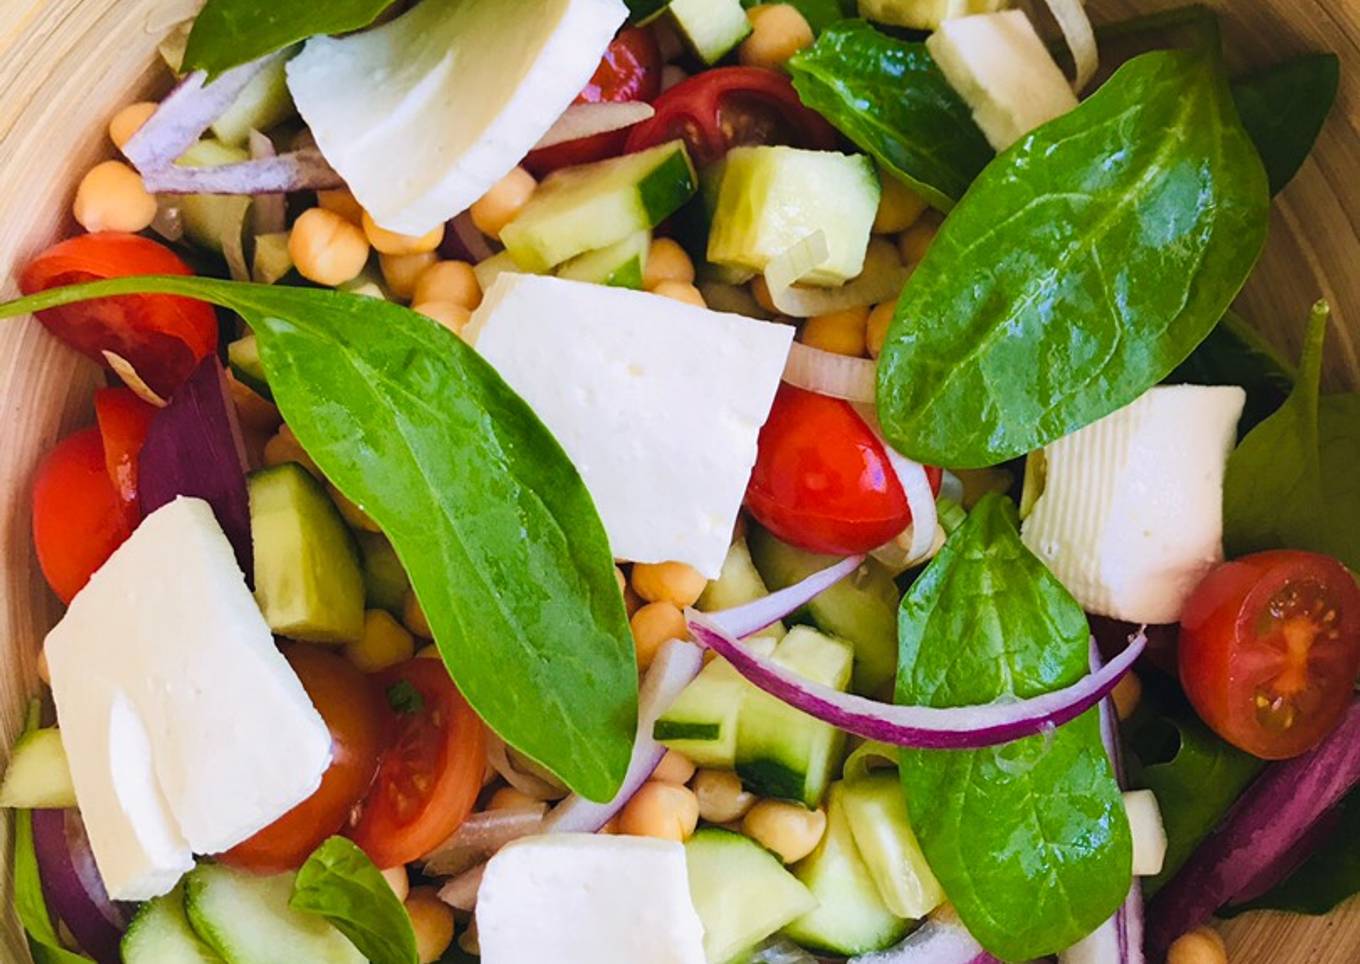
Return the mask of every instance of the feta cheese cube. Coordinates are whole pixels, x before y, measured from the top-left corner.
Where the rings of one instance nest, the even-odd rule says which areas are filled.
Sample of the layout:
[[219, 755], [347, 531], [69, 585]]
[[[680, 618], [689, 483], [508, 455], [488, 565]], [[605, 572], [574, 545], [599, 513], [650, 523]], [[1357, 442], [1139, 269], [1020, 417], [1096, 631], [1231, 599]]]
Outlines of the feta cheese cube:
[[571, 458], [594, 499], [616, 557], [641, 562], [686, 562], [711, 579], [719, 576], [756, 454], [758, 434], [769, 413], [793, 336], [792, 327], [721, 313], [638, 291], [508, 272], [497, 279], [469, 324], [468, 336], [481, 354], [538, 414]]

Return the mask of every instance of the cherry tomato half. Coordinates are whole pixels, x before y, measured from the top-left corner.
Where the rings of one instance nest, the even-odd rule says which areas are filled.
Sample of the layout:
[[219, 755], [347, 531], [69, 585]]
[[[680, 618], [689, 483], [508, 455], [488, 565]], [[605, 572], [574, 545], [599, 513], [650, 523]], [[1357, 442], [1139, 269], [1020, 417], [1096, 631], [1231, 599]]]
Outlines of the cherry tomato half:
[[[651, 29], [631, 27], [620, 31], [608, 48], [591, 80], [576, 98], [574, 103], [611, 103], [633, 101], [652, 101], [660, 92], [662, 63], [659, 49]], [[524, 166], [537, 177], [543, 177], [557, 169], [596, 161], [621, 154], [627, 139], [627, 130], [620, 130], [595, 135], [533, 151], [525, 158]]]
[[110, 478], [124, 503], [134, 507], [137, 502], [137, 482], [138, 458], [157, 408], [139, 398], [128, 388], [104, 388], [95, 393], [94, 404], [99, 431], [102, 439], [107, 469]]
[[50, 587], [67, 604], [131, 533], [140, 518], [135, 508], [122, 501], [108, 471], [104, 445], [98, 428], [90, 427], [65, 438], [39, 463], [33, 493], [33, 535], [40, 566]]
[[380, 674], [377, 679], [388, 699], [389, 741], [380, 761], [377, 778], [351, 836], [380, 868], [392, 867], [418, 859], [448, 838], [470, 814], [481, 788], [485, 769], [485, 735], [482, 723], [457, 690], [441, 660], [416, 658]]
[[[217, 348], [218, 326], [213, 308], [205, 303], [170, 295], [127, 295], [84, 302], [38, 312], [39, 319], [63, 342], [104, 365], [103, 350], [124, 357], [153, 390], [163, 397], [170, 397], [200, 360]], [[58, 244], [39, 255], [20, 274], [20, 287], [25, 295], [61, 286], [133, 275], [190, 275], [190, 268], [171, 250], [153, 240], [130, 234], [107, 232], [78, 236]]]
[[[910, 507], [881, 443], [849, 403], [784, 384], [778, 390], [768, 419], [760, 434], [758, 456], [746, 494], [746, 504], [756, 519], [780, 539], [818, 553], [851, 554], [875, 549], [898, 535], [911, 521]], [[932, 487], [938, 492], [943, 473], [938, 469], [927, 469]]]
[[1178, 660], [1181, 683], [1198, 713], [1222, 738], [1265, 760], [1295, 757], [1316, 745], [1334, 728], [1353, 695], [1360, 664], [1360, 587], [1346, 568], [1331, 557], [1302, 551], [1278, 550], [1250, 555], [1215, 567], [1194, 592], [1182, 613]]
[[353, 809], [370, 789], [383, 745], [385, 720], [379, 695], [368, 678], [340, 655], [308, 644], [295, 644], [284, 653], [333, 736], [332, 761], [315, 793], [264, 829], [219, 857], [228, 864], [258, 873], [277, 873], [298, 868], [320, 843], [343, 828]]
[[625, 148], [631, 154], [681, 137], [687, 142], [695, 164], [702, 167], [722, 158], [730, 148], [745, 145], [783, 145], [826, 150], [837, 148], [838, 137], [834, 129], [819, 115], [803, 106], [789, 79], [782, 74], [758, 67], [723, 67], [698, 73], [664, 92], [655, 102], [656, 115], [630, 129]]

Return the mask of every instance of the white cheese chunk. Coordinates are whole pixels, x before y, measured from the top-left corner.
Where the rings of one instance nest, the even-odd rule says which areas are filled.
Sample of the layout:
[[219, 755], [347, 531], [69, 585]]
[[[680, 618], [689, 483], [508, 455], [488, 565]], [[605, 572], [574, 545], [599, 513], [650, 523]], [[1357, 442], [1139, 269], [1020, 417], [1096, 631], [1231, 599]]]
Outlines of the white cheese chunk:
[[520, 162], [556, 121], [590, 79], [613, 36], [628, 14], [622, 0], [426, 0], [407, 13], [382, 27], [342, 38], [314, 37], [287, 66], [288, 86], [324, 157], [342, 176], [361, 204], [383, 228], [408, 234], [424, 234], [467, 208]]
[[1026, 545], [1042, 559], [1088, 612], [1137, 623], [1170, 623], [1178, 620], [1185, 601], [1210, 567], [1222, 560], [1222, 487], [1227, 458], [1235, 442], [1235, 429], [1246, 398], [1241, 387], [1157, 386], [1128, 406], [1044, 448], [1047, 482], [1021, 532]]
[[652, 838], [581, 834], [554, 834], [524, 838], [503, 848], [487, 865], [478, 896], [476, 919], [483, 964], [522, 964], [539, 960], [562, 964], [704, 964], [703, 928], [690, 897], [684, 848], [681, 844]]
[[503, 274], [487, 294], [468, 327], [469, 340], [538, 414], [571, 458], [594, 499], [616, 557], [641, 562], [679, 561], [689, 564], [711, 579], [719, 576], [756, 454], [758, 433], [768, 415], [793, 336], [792, 327], [717, 312], [638, 291], [529, 275]]
[[151, 514], [93, 576], [44, 643], [59, 723], [77, 798], [100, 874], [113, 899], [143, 900], [168, 892], [192, 862], [192, 855], [225, 851], [266, 826], [316, 791], [331, 756], [331, 735], [289, 664], [279, 652], [209, 505], [201, 500], [180, 498]]

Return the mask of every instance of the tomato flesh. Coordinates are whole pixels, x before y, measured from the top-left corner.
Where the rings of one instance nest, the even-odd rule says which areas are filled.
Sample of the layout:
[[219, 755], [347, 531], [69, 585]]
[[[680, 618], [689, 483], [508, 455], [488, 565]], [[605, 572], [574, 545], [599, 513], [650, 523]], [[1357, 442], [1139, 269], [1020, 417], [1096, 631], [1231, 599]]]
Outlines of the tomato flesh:
[[356, 806], [372, 785], [383, 743], [384, 718], [377, 693], [369, 679], [340, 655], [308, 644], [295, 644], [285, 654], [332, 735], [332, 760], [316, 792], [276, 821], [219, 857], [223, 862], [257, 873], [278, 873], [299, 868], [315, 848], [328, 837], [342, 830]]
[[1254, 554], [1216, 567], [1199, 585], [1183, 611], [1179, 641], [1178, 666], [1183, 687], [1199, 714], [1222, 738], [1264, 759], [1285, 759], [1310, 750], [1333, 729], [1351, 699], [1360, 665], [1360, 588], [1345, 566], [1328, 557], [1301, 551], [1279, 550]]
[[485, 735], [483, 725], [455, 687], [442, 661], [417, 657], [378, 676], [378, 681], [392, 704], [386, 709], [388, 738], [375, 781], [352, 833], [354, 840], [380, 868], [394, 867], [421, 858], [449, 837], [470, 814], [482, 787], [485, 768]]
[[[781, 540], [819, 553], [850, 554], [871, 551], [896, 537], [912, 521], [908, 501], [881, 443], [849, 403], [784, 384], [778, 390], [768, 419], [760, 434], [758, 456], [746, 494], [746, 505], [756, 520]], [[933, 490], [938, 491], [943, 473], [931, 467], [927, 471]]]
[[122, 501], [131, 507], [137, 504], [137, 484], [138, 458], [157, 408], [137, 397], [131, 390], [124, 388], [105, 388], [96, 392], [94, 402], [98, 427], [103, 443], [107, 471]]

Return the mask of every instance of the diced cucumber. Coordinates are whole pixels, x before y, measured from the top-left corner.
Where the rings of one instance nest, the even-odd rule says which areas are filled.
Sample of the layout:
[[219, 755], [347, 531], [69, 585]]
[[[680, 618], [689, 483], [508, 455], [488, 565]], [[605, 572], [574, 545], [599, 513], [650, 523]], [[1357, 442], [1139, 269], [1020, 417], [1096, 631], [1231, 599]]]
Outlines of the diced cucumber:
[[820, 905], [787, 925], [784, 932], [803, 947], [840, 955], [857, 955], [880, 950], [896, 943], [908, 932], [910, 921], [892, 912], [880, 898], [874, 881], [857, 847], [846, 815], [844, 783], [835, 783], [829, 787], [827, 797], [827, 828], [816, 849], [793, 868], [794, 875], [807, 886]]
[[[853, 692], [872, 696], [877, 695], [895, 679], [898, 653], [897, 618], [900, 596], [889, 571], [874, 559], [867, 559], [860, 569], [813, 599], [806, 608], [808, 616], [822, 631], [849, 641], [855, 649], [855, 666], [852, 686]], [[751, 556], [758, 571], [772, 591], [783, 589], [838, 561], [836, 557], [819, 555], [787, 545], [764, 530], [753, 527], [747, 539]]]
[[641, 290], [652, 236], [650, 231], [640, 231], [611, 246], [577, 256], [560, 267], [557, 272], [558, 277], [597, 284]]
[[185, 911], [182, 884], [169, 893], [143, 904], [131, 922], [121, 942], [123, 964], [221, 964], [222, 958], [203, 942], [192, 928]]
[[[654, 725], [653, 737], [701, 766], [730, 769], [735, 765], [740, 713], [745, 699], [757, 691], [725, 660], [715, 657], [681, 693]], [[763, 656], [770, 656], [776, 648], [776, 640], [767, 636], [758, 636], [744, 642], [751, 651]]]
[[691, 899], [704, 927], [704, 950], [709, 964], [727, 964], [817, 905], [814, 896], [772, 854], [744, 836], [716, 828], [706, 828], [695, 833], [685, 845]]
[[[252, 203], [249, 197], [237, 195], [186, 195], [179, 200], [185, 234], [192, 242], [205, 249], [219, 254], [223, 254], [223, 240], [229, 231], [238, 230], [244, 224], [245, 212]], [[204, 139], [194, 144], [175, 163], [191, 167], [213, 167], [249, 160], [249, 152], [211, 139]]]
[[547, 177], [515, 219], [501, 231], [501, 240], [520, 269], [540, 274], [582, 253], [608, 247], [640, 231], [652, 229], [694, 195], [698, 180], [683, 141], [676, 141], [644, 151], [559, 171]]
[[670, 0], [669, 13], [672, 21], [683, 39], [696, 56], [707, 65], [714, 65], [740, 44], [751, 32], [752, 28], [740, 0]]
[[481, 291], [488, 292], [502, 273], [525, 273], [507, 251], [502, 251], [480, 262], [474, 266], [474, 273]]
[[285, 232], [256, 235], [252, 266], [252, 279], [258, 284], [274, 284], [286, 276], [295, 267], [289, 248], [290, 232]]
[[388, 539], [383, 534], [360, 531], [356, 535], [362, 558], [366, 608], [387, 610], [397, 617], [402, 615], [407, 593], [410, 587], [409, 578]]
[[[805, 714], [766, 692], [751, 690], [742, 703], [738, 719], [735, 769], [749, 789], [758, 795], [798, 801], [810, 807], [817, 807], [834, 770], [838, 767], [846, 736], [834, 726]], [[844, 692], [852, 675], [853, 651], [849, 644], [802, 625], [791, 629], [776, 647], [771, 659], [797, 675]]]
[[392, 301], [396, 300], [386, 283], [374, 261], [370, 260], [359, 274], [352, 279], [337, 286], [337, 290], [382, 300]]
[[185, 878], [185, 905], [188, 919], [200, 938], [229, 964], [282, 964], [305, 961], [313, 964], [365, 964], [365, 957], [323, 916], [293, 910], [290, 906], [295, 875], [290, 873], [261, 877], [216, 864], [201, 864]]
[[729, 267], [763, 273], [770, 262], [816, 231], [824, 233], [830, 257], [800, 280], [807, 284], [835, 286], [861, 274], [881, 191], [877, 171], [869, 157], [778, 146], [733, 148], [727, 155], [708, 240], [708, 261]]
[[286, 70], [286, 57], [279, 57], [258, 73], [245, 87], [233, 102], [211, 125], [213, 133], [218, 140], [230, 146], [242, 146], [246, 144], [251, 130], [265, 132], [296, 114], [296, 109], [287, 85]]
[[257, 339], [252, 333], [229, 344], [227, 351], [229, 365], [233, 373], [238, 380], [266, 399], [272, 399], [267, 377], [260, 359]]
[[13, 748], [9, 765], [0, 786], [0, 807], [23, 809], [59, 809], [77, 806], [68, 760], [59, 730], [54, 728], [32, 730], [20, 737]]
[[[709, 582], [695, 605], [702, 612], [716, 612], [753, 602], [768, 595], [769, 591], [752, 561], [748, 547], [744, 539], [738, 539], [731, 545], [718, 578]], [[781, 621], [760, 632], [758, 636], [768, 636], [777, 640], [785, 634], [785, 628]]]
[[897, 771], [892, 770], [844, 782], [843, 800], [848, 822], [861, 856], [885, 905], [901, 917], [923, 918], [944, 901], [945, 895], [922, 852], [909, 820], [903, 789]]
[[945, 19], [992, 12], [1012, 6], [1012, 0], [859, 0], [858, 5], [859, 14], [866, 19], [880, 23], [920, 30], [935, 30]]
[[254, 547], [255, 596], [271, 629], [282, 636], [314, 642], [341, 643], [356, 641], [362, 636], [366, 590], [354, 541], [340, 514], [318, 481], [303, 467], [291, 461], [255, 472], [248, 479]]

